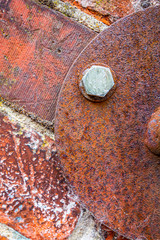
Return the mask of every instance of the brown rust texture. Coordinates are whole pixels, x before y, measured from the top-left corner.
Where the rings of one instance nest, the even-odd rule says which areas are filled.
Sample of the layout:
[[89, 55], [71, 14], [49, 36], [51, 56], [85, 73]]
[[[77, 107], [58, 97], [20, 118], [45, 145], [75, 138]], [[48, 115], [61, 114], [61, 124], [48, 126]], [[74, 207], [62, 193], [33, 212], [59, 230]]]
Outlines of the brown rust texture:
[[[157, 109], [160, 104], [159, 57], [159, 49], [158, 24], [160, 12], [160, 7], [155, 7], [129, 16], [117, 22], [96, 37], [81, 54], [70, 70], [66, 78], [59, 97], [56, 114], [55, 129], [56, 143], [61, 162], [64, 168], [65, 173], [71, 184], [75, 192], [79, 195], [80, 199], [99, 220], [112, 229], [121, 235], [133, 239], [141, 239], [156, 240], [160, 239], [159, 230], [159, 171], [159, 157], [150, 152], [144, 143], [148, 123], [153, 112]], [[93, 103], [84, 98], [79, 89], [79, 83], [83, 70], [86, 66], [92, 64], [106, 64], [113, 70], [116, 76], [117, 87], [114, 93], [107, 101], [99, 103]]]
[[38, 5], [29, 0], [4, 0], [0, 2], [0, 95], [4, 98], [22, 107], [29, 112], [31, 112], [45, 120], [52, 121], [54, 118], [55, 108], [58, 95], [64, 78], [69, 68], [74, 60], [86, 45], [95, 35], [95, 33], [61, 14], [47, 8]]
[[17, 124], [10, 118], [0, 113], [0, 222], [6, 224], [23, 235], [31, 239], [37, 240], [46, 239], [64, 240], [69, 236], [73, 230], [80, 214], [80, 209], [78, 204], [73, 199], [63, 176], [55, 150], [55, 144], [54, 140], [47, 136], [41, 134], [30, 128], [25, 130]]

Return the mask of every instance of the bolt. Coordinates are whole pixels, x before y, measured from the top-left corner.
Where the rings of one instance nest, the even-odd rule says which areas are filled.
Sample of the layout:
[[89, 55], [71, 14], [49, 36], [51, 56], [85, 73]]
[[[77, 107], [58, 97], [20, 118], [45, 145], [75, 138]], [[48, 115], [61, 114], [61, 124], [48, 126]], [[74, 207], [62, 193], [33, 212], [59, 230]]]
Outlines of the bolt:
[[160, 155], [160, 106], [156, 112], [152, 114], [151, 118], [148, 124], [146, 135], [145, 143], [150, 150], [152, 152], [157, 155]]
[[102, 66], [94, 65], [88, 69], [85, 71], [84, 71], [82, 79], [80, 83], [80, 88], [82, 92], [83, 95], [88, 99], [92, 101], [102, 101], [106, 100], [107, 97], [111, 95], [111, 91], [113, 94], [113, 90], [115, 85], [112, 74], [110, 68]]

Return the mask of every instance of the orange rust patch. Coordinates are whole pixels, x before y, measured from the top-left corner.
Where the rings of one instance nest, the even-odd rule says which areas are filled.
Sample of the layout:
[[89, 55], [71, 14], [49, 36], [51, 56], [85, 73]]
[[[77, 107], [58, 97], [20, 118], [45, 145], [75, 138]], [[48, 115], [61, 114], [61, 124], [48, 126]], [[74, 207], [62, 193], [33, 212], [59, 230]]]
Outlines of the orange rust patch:
[[8, 240], [8, 238], [1, 236], [0, 235], [0, 240]]

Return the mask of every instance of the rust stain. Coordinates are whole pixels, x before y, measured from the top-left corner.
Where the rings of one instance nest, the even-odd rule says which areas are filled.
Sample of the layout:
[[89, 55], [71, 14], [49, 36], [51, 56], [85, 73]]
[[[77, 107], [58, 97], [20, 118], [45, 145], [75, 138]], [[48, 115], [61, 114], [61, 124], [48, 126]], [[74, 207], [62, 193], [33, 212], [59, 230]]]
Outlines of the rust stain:
[[26, 110], [35, 114], [45, 120], [52, 121], [54, 118], [55, 108], [58, 95], [64, 78], [67, 73], [69, 68], [74, 60], [79, 54], [90, 40], [95, 36], [95, 33], [90, 30], [71, 20], [61, 14], [54, 11], [38, 5], [29, 0], [13, 0], [9, 1], [1, 1], [0, 6], [1, 13], [0, 20], [0, 77], [1, 81], [0, 88], [0, 95], [4, 98], [22, 107]]
[[[141, 239], [156, 240], [160, 239], [158, 222], [159, 216], [159, 161], [160, 157], [151, 153], [144, 143], [147, 125], [152, 115], [160, 105], [159, 96], [160, 83], [159, 78], [159, 45], [158, 30], [160, 7], [155, 7], [129, 16], [119, 21], [97, 36], [80, 55], [70, 70], [68, 75], [64, 83], [58, 102], [56, 115], [55, 128], [56, 143], [59, 156], [67, 178], [75, 191], [79, 196], [80, 200], [98, 219], [117, 233], [130, 239]], [[117, 84], [117, 88], [111, 97], [104, 102], [98, 103], [91, 102], [84, 98], [79, 89], [79, 82], [83, 71], [87, 65], [106, 64], [113, 70], [116, 76]]]
[[0, 114], [0, 179], [0, 222], [6, 224], [23, 235], [31, 239], [39, 240], [48, 239], [62, 240], [67, 238], [73, 230], [80, 214], [80, 208], [71, 195], [63, 175], [55, 150], [55, 142], [49, 137], [38, 133], [32, 129], [25, 130], [6, 116], [2, 114]]

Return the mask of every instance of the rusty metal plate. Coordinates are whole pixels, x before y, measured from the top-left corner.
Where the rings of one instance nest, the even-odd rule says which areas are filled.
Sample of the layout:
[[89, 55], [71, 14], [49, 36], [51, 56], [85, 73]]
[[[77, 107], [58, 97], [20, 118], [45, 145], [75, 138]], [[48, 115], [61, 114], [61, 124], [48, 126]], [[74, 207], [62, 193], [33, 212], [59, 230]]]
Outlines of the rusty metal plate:
[[44, 7], [38, 5], [29, 0], [1, 0], [0, 3], [0, 95], [4, 98], [22, 107], [29, 112], [33, 113], [39, 117], [48, 121], [52, 121], [54, 117], [56, 102], [64, 78], [74, 60], [93, 37], [96, 36], [94, 32], [64, 16], [59, 13]]
[[25, 128], [15, 122], [14, 118], [10, 117], [5, 114], [0, 113], [0, 223], [4, 223], [28, 238], [34, 240], [52, 239], [53, 240], [64, 240], [69, 236], [75, 227], [80, 214], [80, 206], [76, 203], [71, 195], [67, 184], [65, 180], [56, 154], [55, 141], [50, 136], [38, 132], [30, 127]]
[[[156, 7], [129, 16], [117, 22], [96, 37], [80, 55], [70, 70], [66, 78], [60, 94], [57, 109], [55, 127], [56, 143], [59, 155], [67, 178], [80, 198], [81, 202], [86, 205], [89, 209], [99, 220], [118, 233], [130, 239], [141, 239], [156, 240], [160, 239], [159, 228], [159, 165], [160, 157], [152, 153], [145, 144], [147, 126], [152, 114], [154, 113], [160, 104], [160, 84], [158, 72], [159, 70], [159, 32], [158, 23], [160, 12], [160, 8]], [[81, 93], [79, 87], [79, 83], [82, 77], [82, 74], [88, 66], [97, 65], [110, 66], [116, 77], [116, 88], [114, 93], [104, 102], [92, 102], [86, 99]]]

